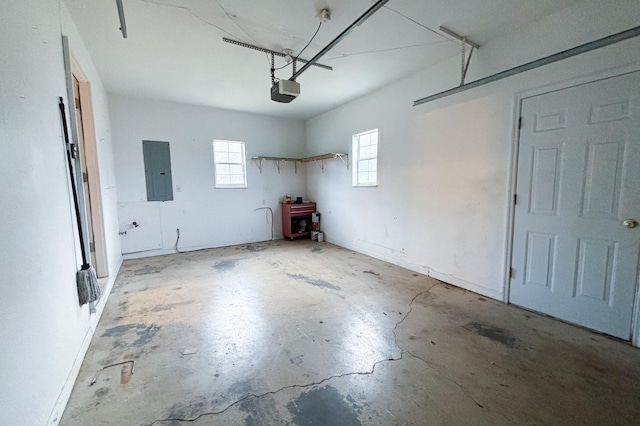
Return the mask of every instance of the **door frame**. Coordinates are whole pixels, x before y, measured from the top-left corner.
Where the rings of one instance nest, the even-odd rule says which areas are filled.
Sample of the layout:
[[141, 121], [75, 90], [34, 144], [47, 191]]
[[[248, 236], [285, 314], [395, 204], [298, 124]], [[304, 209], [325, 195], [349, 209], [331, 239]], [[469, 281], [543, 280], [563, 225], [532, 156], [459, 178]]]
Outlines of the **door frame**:
[[[511, 267], [514, 241], [513, 237], [515, 221], [515, 205], [514, 200], [516, 193], [516, 187], [518, 171], [517, 167], [518, 163], [520, 130], [519, 126], [523, 101], [528, 98], [566, 89], [573, 87], [640, 71], [640, 62], [633, 64], [609, 69], [563, 81], [553, 83], [522, 91], [515, 94], [513, 101], [511, 156], [509, 170], [508, 208], [504, 265], [505, 267], [503, 278], [503, 299], [504, 303], [510, 303]], [[636, 288], [631, 327], [632, 333], [631, 345], [640, 348], [640, 263], [637, 268]]]
[[98, 277], [103, 278], [109, 274], [104, 223], [104, 219], [97, 147], [91, 88], [89, 80], [72, 53], [70, 53], [71, 73], [78, 80], [79, 94], [81, 108], [83, 147], [88, 177], [89, 194], [85, 194], [85, 202], [89, 202], [95, 250], [95, 268]]

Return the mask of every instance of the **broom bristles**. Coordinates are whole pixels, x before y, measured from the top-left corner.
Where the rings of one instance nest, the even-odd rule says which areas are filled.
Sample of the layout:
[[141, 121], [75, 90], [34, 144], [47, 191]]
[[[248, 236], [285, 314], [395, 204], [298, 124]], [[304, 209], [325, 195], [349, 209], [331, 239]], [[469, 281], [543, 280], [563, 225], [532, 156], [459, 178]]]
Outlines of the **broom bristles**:
[[84, 264], [81, 269], [77, 273], [77, 284], [79, 301], [81, 305], [98, 300], [101, 294], [101, 291], [99, 286], [96, 272], [92, 265]]

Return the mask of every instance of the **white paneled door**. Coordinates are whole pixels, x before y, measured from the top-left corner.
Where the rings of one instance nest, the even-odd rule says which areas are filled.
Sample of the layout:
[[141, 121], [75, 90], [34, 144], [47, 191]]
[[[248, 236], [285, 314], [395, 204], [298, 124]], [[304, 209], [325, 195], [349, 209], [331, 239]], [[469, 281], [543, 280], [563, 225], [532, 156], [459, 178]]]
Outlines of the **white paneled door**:
[[522, 100], [522, 122], [520, 130], [510, 297], [512, 303], [630, 341], [635, 296], [637, 291], [640, 244], [640, 227], [635, 226], [640, 219], [640, 71], [529, 98]]

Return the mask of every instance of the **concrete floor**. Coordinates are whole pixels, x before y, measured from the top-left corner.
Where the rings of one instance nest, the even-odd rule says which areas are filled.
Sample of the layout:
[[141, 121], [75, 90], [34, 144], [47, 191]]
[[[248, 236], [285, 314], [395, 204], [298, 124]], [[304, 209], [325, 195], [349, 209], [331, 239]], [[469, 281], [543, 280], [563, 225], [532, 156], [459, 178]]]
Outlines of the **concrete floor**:
[[[182, 424], [289, 425], [417, 425], [640, 424], [640, 350], [619, 341], [468, 292], [415, 273], [327, 243], [304, 241], [271, 242], [125, 261], [85, 359], [61, 425], [178, 425]], [[91, 381], [103, 366], [130, 360], [136, 362], [105, 368], [92, 386]]]

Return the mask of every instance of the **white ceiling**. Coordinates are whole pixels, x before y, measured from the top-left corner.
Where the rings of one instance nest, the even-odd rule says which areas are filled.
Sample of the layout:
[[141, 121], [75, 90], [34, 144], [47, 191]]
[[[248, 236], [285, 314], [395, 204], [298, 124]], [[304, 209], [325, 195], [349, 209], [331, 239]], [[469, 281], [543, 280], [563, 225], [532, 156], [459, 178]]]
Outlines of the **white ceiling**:
[[[312, 117], [387, 84], [459, 54], [461, 47], [437, 30], [443, 25], [481, 44], [506, 34], [579, 1], [573, 0], [392, 0], [323, 57], [319, 62], [334, 67], [333, 71], [312, 67], [300, 76], [301, 95], [288, 105], [270, 101], [270, 65], [266, 54], [222, 42], [222, 38], [227, 37], [279, 51], [289, 47], [296, 54], [306, 45], [319, 24], [317, 13], [324, 8], [331, 9], [332, 19], [321, 27], [317, 36], [301, 57], [309, 60], [373, 4], [371, 0], [124, 0], [128, 39], [121, 37], [115, 0], [65, 0], [88, 50], [108, 91], [112, 93], [304, 119]], [[291, 74], [290, 67], [276, 73], [277, 77], [288, 78]], [[276, 57], [276, 67], [284, 65], [284, 59]]]

